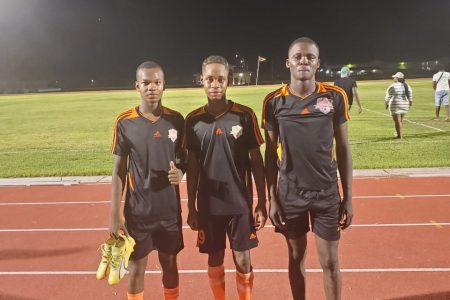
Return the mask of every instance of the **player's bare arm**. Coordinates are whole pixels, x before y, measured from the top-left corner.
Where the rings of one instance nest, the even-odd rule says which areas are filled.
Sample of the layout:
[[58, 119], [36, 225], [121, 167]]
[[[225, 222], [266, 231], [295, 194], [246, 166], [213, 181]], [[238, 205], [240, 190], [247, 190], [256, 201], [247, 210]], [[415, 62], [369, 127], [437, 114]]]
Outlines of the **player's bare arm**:
[[126, 229], [124, 225], [124, 222], [121, 209], [121, 201], [122, 197], [125, 187], [126, 182], [127, 164], [127, 156], [122, 156], [114, 155], [114, 161], [112, 177], [112, 202], [110, 220], [110, 226], [109, 230], [111, 235], [116, 238], [118, 238], [120, 229], [126, 233]]
[[254, 179], [257, 191], [258, 198], [258, 202], [254, 212], [254, 219], [256, 231], [262, 229], [265, 225], [267, 218], [266, 202], [265, 183], [264, 168], [262, 156], [259, 147], [249, 150], [250, 154], [251, 166]]
[[196, 153], [189, 150], [187, 161], [187, 180], [188, 202], [188, 217], [187, 222], [190, 227], [194, 230], [198, 230], [198, 213], [196, 207], [196, 202], [198, 185], [199, 177], [199, 167]]
[[341, 229], [345, 229], [351, 225], [353, 217], [352, 198], [352, 163], [351, 150], [348, 141], [348, 127], [347, 122], [345, 122], [335, 127], [334, 131], [336, 143], [336, 151], [338, 167], [343, 191], [343, 197], [340, 209], [340, 223]]
[[277, 179], [278, 175], [277, 158], [277, 152], [278, 134], [274, 131], [269, 131], [265, 130], [266, 149], [265, 152], [265, 172], [267, 184], [269, 192], [269, 216], [273, 225], [278, 226], [284, 225], [284, 218], [283, 213], [279, 204], [279, 200], [277, 194]]
[[362, 112], [362, 108], [358, 92], [358, 89], [355, 87], [352, 88], [352, 89], [354, 97], [357, 103], [358, 107], [358, 113], [361, 113]]

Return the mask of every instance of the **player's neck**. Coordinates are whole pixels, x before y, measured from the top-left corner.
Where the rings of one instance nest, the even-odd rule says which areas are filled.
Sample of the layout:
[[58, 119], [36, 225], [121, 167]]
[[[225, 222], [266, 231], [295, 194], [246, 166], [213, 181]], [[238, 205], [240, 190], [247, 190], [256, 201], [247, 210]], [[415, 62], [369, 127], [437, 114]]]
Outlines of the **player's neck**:
[[291, 79], [289, 86], [290, 91], [295, 95], [300, 97], [304, 97], [309, 95], [315, 91], [316, 87], [316, 82], [314, 78], [310, 80], [300, 81], [302, 80], [293, 80]]
[[228, 101], [225, 96], [223, 99], [219, 100], [212, 100], [208, 99], [207, 110], [210, 114], [217, 115], [215, 116], [220, 115], [227, 111], [229, 107], [229, 101]]
[[152, 121], [156, 121], [161, 116], [162, 112], [162, 107], [161, 100], [156, 106], [150, 105], [143, 101], [140, 105], [139, 108], [139, 112], [146, 118]]

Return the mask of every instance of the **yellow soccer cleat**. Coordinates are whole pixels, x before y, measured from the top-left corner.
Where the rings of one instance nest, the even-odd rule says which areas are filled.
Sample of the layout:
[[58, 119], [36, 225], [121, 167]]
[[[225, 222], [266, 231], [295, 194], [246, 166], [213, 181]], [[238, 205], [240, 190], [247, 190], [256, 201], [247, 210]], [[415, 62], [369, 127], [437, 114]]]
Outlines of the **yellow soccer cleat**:
[[109, 238], [106, 242], [101, 245], [99, 249], [102, 253], [101, 261], [98, 267], [97, 273], [96, 276], [98, 280], [102, 280], [103, 279], [108, 275], [110, 262], [112, 254], [112, 246], [116, 243], [115, 239], [111, 238]]
[[133, 238], [129, 236], [126, 236], [121, 234], [112, 247], [112, 254], [110, 262], [110, 269], [109, 273], [108, 282], [111, 285], [118, 284], [125, 274], [127, 269], [130, 256], [134, 249], [135, 242]]
[[135, 240], [129, 235], [120, 235], [120, 237], [124, 238], [126, 246], [125, 247], [125, 267], [128, 268], [129, 259], [133, 251], [136, 244]]

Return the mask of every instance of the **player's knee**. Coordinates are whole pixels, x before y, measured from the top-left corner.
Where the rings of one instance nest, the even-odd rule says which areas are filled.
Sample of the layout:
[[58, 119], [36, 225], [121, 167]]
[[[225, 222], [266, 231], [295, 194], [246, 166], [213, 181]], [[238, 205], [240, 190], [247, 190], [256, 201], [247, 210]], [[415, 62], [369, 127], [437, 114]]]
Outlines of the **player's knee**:
[[332, 256], [328, 256], [321, 259], [320, 258], [320, 263], [323, 270], [325, 271], [334, 272], [338, 270], [339, 268], [339, 262], [337, 257]]
[[249, 273], [251, 270], [251, 266], [250, 255], [248, 252], [248, 251], [241, 252], [235, 251], [234, 254], [235, 262], [237, 270], [242, 273]]
[[289, 263], [292, 264], [297, 264], [299, 265], [304, 263], [306, 255], [306, 249], [302, 247], [296, 248], [298, 247], [289, 247]]
[[141, 260], [135, 261], [131, 261], [130, 259], [129, 264], [128, 271], [130, 279], [131, 278], [140, 278], [144, 276], [146, 267], [146, 263], [145, 265]]
[[168, 271], [177, 269], [177, 259], [176, 255], [160, 255], [160, 257], [159, 258], [162, 269]]

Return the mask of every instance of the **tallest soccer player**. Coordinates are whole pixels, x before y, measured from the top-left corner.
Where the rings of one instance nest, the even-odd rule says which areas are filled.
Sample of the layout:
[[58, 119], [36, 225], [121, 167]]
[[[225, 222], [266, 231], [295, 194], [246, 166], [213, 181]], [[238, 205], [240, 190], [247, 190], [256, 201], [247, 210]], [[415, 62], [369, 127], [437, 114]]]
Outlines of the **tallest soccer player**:
[[[263, 126], [266, 136], [266, 151], [265, 155], [266, 175], [270, 196], [270, 217], [277, 231], [285, 236], [289, 251], [289, 279], [294, 299], [305, 299], [305, 262], [307, 241], [306, 234], [310, 229], [309, 218], [315, 237], [317, 250], [323, 274], [326, 299], [340, 299], [341, 283], [338, 259], [338, 248], [341, 230], [349, 226], [353, 217], [352, 202], [352, 160], [347, 134], [348, 106], [346, 94], [342, 89], [315, 81], [315, 74], [320, 65], [318, 45], [311, 39], [305, 37], [295, 40], [289, 47], [286, 66], [290, 71], [290, 83], [271, 93], [265, 98], [263, 106]], [[337, 169], [339, 170], [343, 192], [343, 200], [339, 195]], [[333, 150], [334, 138], [336, 142], [336, 156]]]

